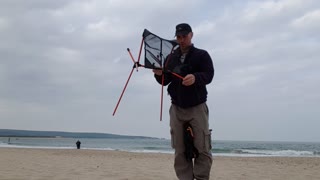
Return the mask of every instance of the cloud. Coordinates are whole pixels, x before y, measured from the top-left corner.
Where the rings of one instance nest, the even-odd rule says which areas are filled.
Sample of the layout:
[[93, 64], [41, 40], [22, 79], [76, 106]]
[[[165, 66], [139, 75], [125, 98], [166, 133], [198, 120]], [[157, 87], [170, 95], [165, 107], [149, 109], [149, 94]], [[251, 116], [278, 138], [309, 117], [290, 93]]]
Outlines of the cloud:
[[0, 31], [3, 29], [7, 28], [9, 25], [9, 24], [5, 18], [1, 18], [0, 16]]
[[309, 35], [311, 38], [311, 36], [316, 39], [319, 39], [319, 36], [317, 32], [320, 30], [320, 24], [319, 26], [320, 20], [320, 9], [309, 12], [298, 18], [293, 20], [291, 23], [292, 27], [296, 29], [299, 33], [305, 33]]

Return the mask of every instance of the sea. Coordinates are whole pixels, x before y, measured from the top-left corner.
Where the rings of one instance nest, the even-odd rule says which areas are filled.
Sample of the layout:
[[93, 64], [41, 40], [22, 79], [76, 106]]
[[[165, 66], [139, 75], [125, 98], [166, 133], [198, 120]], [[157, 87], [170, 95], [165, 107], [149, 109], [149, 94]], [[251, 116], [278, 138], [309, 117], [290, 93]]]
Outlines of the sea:
[[[4, 137], [0, 137], [0, 147], [21, 148], [30, 148], [53, 149], [76, 149], [76, 141], [81, 141], [81, 149], [100, 150], [111, 150], [144, 153], [163, 153], [172, 154], [175, 152], [171, 147], [171, 143], [169, 139], [147, 138], [76, 138], [40, 138]], [[320, 142], [271, 142], [249, 141], [230, 141], [214, 140], [212, 143], [212, 150], [213, 156], [259, 157], [271, 156], [284, 157], [320, 157]]]

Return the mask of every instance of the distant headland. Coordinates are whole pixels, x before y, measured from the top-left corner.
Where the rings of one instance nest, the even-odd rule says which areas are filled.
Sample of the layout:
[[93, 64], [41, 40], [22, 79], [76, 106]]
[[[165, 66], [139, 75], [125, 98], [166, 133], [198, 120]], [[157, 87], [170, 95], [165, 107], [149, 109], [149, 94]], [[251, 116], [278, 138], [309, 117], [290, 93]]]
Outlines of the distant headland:
[[132, 139], [133, 138], [137, 138], [142, 139], [140, 138], [153, 139], [157, 139], [157, 138], [142, 136], [137, 136], [121, 135], [105, 133], [101, 133], [81, 132], [73, 132], [53, 131], [41, 131], [25, 130], [5, 129], [0, 129], [0, 137], [34, 137], [53, 138], [119, 138], [123, 139], [128, 138]]

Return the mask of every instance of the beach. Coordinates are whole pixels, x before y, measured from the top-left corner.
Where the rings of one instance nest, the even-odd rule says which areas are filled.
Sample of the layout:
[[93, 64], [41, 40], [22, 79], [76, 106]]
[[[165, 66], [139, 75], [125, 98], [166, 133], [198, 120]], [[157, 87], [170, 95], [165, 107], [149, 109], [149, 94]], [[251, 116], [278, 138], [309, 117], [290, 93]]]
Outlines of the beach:
[[[139, 153], [116, 151], [101, 150], [69, 149], [43, 149], [21, 148], [0, 148], [0, 180], [11, 179], [19, 180], [32, 179], [57, 179], [61, 180], [74, 179], [82, 180], [86, 179], [95, 180], [105, 179], [109, 180], [177, 180], [173, 167], [173, 154], [155, 153]], [[230, 157], [216, 156], [214, 160], [210, 178], [216, 180], [282, 180], [286, 179], [295, 180], [316, 180], [320, 179], [320, 157]]]

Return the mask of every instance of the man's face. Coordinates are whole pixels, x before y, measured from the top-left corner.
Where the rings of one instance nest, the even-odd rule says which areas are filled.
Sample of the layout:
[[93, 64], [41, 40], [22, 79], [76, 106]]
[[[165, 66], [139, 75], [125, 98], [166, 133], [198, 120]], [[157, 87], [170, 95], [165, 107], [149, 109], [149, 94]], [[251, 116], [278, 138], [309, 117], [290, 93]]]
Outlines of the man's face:
[[179, 44], [181, 49], [183, 50], [186, 49], [192, 44], [191, 41], [193, 34], [191, 31], [190, 33], [189, 33], [186, 35], [177, 35], [176, 38]]

